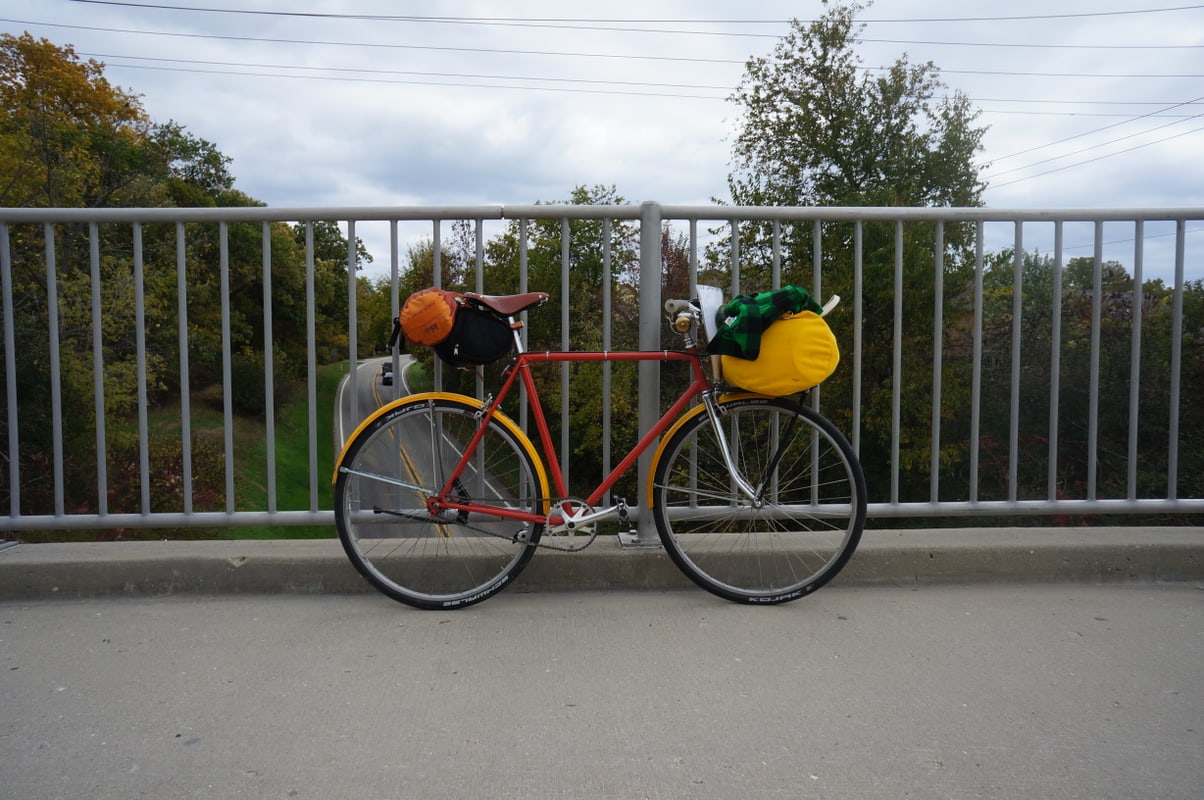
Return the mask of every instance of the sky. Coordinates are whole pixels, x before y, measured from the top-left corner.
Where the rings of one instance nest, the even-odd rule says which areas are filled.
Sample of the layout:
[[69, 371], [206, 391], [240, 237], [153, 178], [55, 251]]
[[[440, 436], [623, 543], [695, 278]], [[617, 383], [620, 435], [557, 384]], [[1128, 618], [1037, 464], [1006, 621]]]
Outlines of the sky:
[[[109, 81], [140, 96], [145, 110], [157, 123], [174, 120], [230, 157], [237, 188], [267, 205], [281, 207], [518, 204], [565, 201], [575, 186], [607, 186], [630, 203], [704, 204], [728, 199], [727, 180], [739, 109], [728, 98], [740, 83], [748, 57], [769, 55], [793, 18], [808, 21], [823, 13], [821, 1], [615, 0], [590, 5], [551, 0], [513, 2], [412, 0], [163, 0], [0, 0], [0, 33], [30, 33], [104, 63]], [[938, 67], [947, 92], [969, 96], [987, 130], [980, 155], [986, 206], [998, 208], [1204, 208], [1204, 5], [1173, 0], [1018, 0], [994, 4], [961, 0], [879, 0], [861, 11], [861, 65], [872, 72], [903, 57]], [[1204, 231], [1188, 235], [1194, 252]], [[1166, 240], [1162, 228], [1146, 234]]]

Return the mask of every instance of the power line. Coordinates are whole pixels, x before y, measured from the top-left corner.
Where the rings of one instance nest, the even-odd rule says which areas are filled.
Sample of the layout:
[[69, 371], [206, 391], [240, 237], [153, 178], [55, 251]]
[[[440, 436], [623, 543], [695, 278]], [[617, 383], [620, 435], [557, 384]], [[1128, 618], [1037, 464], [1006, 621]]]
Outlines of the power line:
[[635, 54], [614, 54], [573, 51], [554, 51], [422, 45], [391, 43], [356, 42], [259, 37], [128, 29], [77, 25], [0, 18], [0, 22], [7, 22], [19, 25], [31, 25], [97, 32], [160, 36], [274, 44], [286, 44], [425, 51], [443, 51], [457, 53], [469, 53], [574, 57], [626, 60], [644, 60], [674, 62], [728, 64], [744, 64], [745, 60]]
[[[336, 73], [401, 75], [442, 78], [468, 78], [476, 80], [506, 80], [610, 85], [655, 88], [673, 88], [730, 92], [729, 86], [616, 80], [612, 79], [562, 78], [542, 76], [413, 71], [347, 67], [320, 67], [274, 63], [255, 63], [168, 58], [81, 52], [80, 56], [99, 59], [118, 59], [123, 61], [105, 61], [106, 65], [116, 68], [137, 68], [207, 74], [226, 74], [253, 77], [284, 77], [293, 78], [320, 77], [326, 80], [367, 81], [371, 79], [343, 76], [289, 75], [247, 70], [289, 70], [313, 73], [323, 71]], [[1065, 111], [1056, 112], [1021, 109], [980, 109], [983, 113], [1004, 115], [1094, 117], [1125, 117], [1124, 121], [996, 159], [1000, 161], [1147, 117], [1168, 117], [1167, 110], [1204, 101], [1204, 97], [1167, 106], [1136, 117], [1126, 114]], [[972, 102], [1067, 103], [1109, 105], [1147, 104], [1153, 101], [1070, 101], [993, 98], [984, 100], [969, 98]], [[149, 66], [125, 63], [129, 61], [152, 61], [200, 67], [234, 67], [239, 71], [193, 69], [182, 66]], [[729, 95], [670, 94], [657, 93], [661, 96], [724, 100]], [[497, 85], [440, 81], [434, 85], [477, 87]], [[1175, 119], [1190, 119], [1199, 115], [1184, 115], [1171, 117]], [[419, 84], [432, 85], [430, 81], [411, 81]], [[510, 87], [536, 89], [542, 87]], [[389, 81], [393, 83], [404, 83], [408, 81]], [[650, 94], [636, 91], [636, 95]], [[616, 91], [607, 94], [624, 94]]]
[[[1027, 109], [1010, 109], [978, 108], [981, 114], [1011, 116], [1062, 117], [1101, 119], [1123, 119], [1113, 125], [1121, 125], [1133, 121], [1132, 115], [1128, 113], [1090, 112], [1066, 111], [1047, 111]], [[1179, 120], [1194, 118], [1198, 115], [1184, 114], [1171, 114], [1155, 113], [1152, 117]], [[1050, 146], [1055, 143], [1050, 143], [1030, 148], [1030, 151]], [[1070, 138], [1076, 138], [1085, 134], [1080, 134]], [[967, 98], [974, 102], [979, 102], [971, 98]], [[1021, 101], [1006, 101], [1010, 102], [1023, 102]]]
[[1160, 110], [1137, 116], [1122, 122], [1115, 123], [1041, 145], [1012, 153], [995, 160], [996, 162], [1006, 160], [1018, 156], [1023, 155], [1097, 133], [1132, 122], [1155, 116], [1161, 116], [1161, 112], [1169, 111], [1184, 106], [1196, 103], [1204, 100], [1204, 96], [1193, 100], [1171, 105]]
[[[467, 53], [569, 57], [626, 60], [645, 60], [667, 62], [725, 64], [731, 65], [744, 64], [744, 60], [657, 55], [592, 53], [576, 51], [553, 51], [402, 44], [277, 38], [142, 30], [89, 26], [0, 18], [0, 21], [21, 25], [39, 25], [50, 27], [108, 33], [114, 33], [276, 44], [286, 44], [405, 50], [437, 51]], [[1036, 102], [1134, 104], [1157, 104], [1152, 101], [1134, 101], [1127, 103], [1120, 101], [1033, 101], [990, 98], [984, 101], [1013, 102]], [[1040, 73], [1014, 73], [1018, 75], [1044, 75]], [[1184, 45], [1183, 47], [1204, 48], [1204, 45]], [[1095, 77], [1095, 75], [1080, 75], [1084, 77]], [[1155, 77], [1151, 76], [1127, 76], [1132, 77]], [[941, 70], [951, 73], [955, 70]]]
[[[996, 174], [994, 177], [999, 177], [1033, 168], [1048, 163], [1081, 154], [1086, 152], [1157, 131], [1175, 125], [1181, 124], [1182, 119], [1178, 119], [1156, 127], [1136, 132], [1104, 142], [1099, 143], [1070, 152], [1018, 167], [1012, 168]], [[1198, 114], [1185, 119], [1200, 119], [1204, 114]]]
[[[1, 18], [0, 21], [20, 25], [34, 25], [84, 31], [218, 40], [311, 45], [461, 52], [596, 58], [624, 60], [643, 60], [730, 64], [744, 64], [744, 59], [729, 59], [568, 51], [553, 51], [444, 46], [278, 38], [131, 29]], [[868, 43], [913, 44], [974, 47], [1115, 50], [1167, 50], [1204, 49], [1204, 44], [1123, 45], [1109, 44], [1088, 45], [987, 42], [958, 42], [901, 39], [878, 39], [861, 37], [856, 41]]]
[[[1146, 232], [1143, 236], [1142, 241], [1156, 239], [1167, 238], [1178, 235], [1176, 231], [1169, 231], [1171, 232], [1153, 234]], [[1131, 237], [1123, 239], [1114, 239], [1101, 243], [1106, 247], [1119, 244], [1131, 244], [1137, 241], [1135, 237]], [[1094, 249], [1094, 242], [1065, 246], [1063, 250], [1077, 250]], [[1184, 234], [1204, 233], [1204, 228], [1184, 228]]]
[[[526, 55], [628, 60], [646, 60], [666, 62], [725, 64], [744, 64], [742, 60], [658, 55], [624, 54], [464, 47], [278, 38], [128, 29], [0, 18], [1, 22], [97, 32], [275, 44], [453, 52], [513, 55]], [[1150, 105], [1169, 106], [1162, 111], [1185, 104], [1172, 104], [1168, 101], [1130, 100], [1069, 100], [990, 97], [992, 98], [967, 98], [976, 103], [995, 102], [1058, 105]], [[1005, 110], [984, 108], [982, 113], [993, 114], [1035, 116], [1127, 117], [1131, 115], [1082, 112], [1048, 112], [1029, 110]], [[1004, 160], [1029, 151], [1004, 156], [997, 160]], [[1042, 147], [1060, 143], [1066, 140], [1058, 140]], [[1166, 116], [1160, 112], [1152, 116]]]
[[1204, 5], [1189, 5], [1184, 6], [1144, 9], [1088, 12], [1077, 12], [1053, 14], [965, 17], [906, 18], [884, 19], [866, 19], [861, 21], [869, 23], [938, 23], [961, 22], [1039, 21], [1043, 20], [1122, 16], [1184, 11], [1202, 9]]
[[[1052, 78], [1125, 79], [1165, 79], [1204, 78], [1204, 73], [1159, 74], [1147, 73], [1104, 73], [1038, 72], [994, 70], [950, 69], [938, 68], [941, 74], [981, 75], [994, 76]], [[876, 71], [889, 72], [892, 68], [886, 67], [873, 67], [868, 69]]]
[[728, 91], [729, 87], [724, 86], [627, 81], [614, 79], [597, 79], [488, 74], [434, 72], [403, 70], [253, 63], [184, 59], [107, 54], [80, 53], [81, 56], [100, 59], [109, 59], [113, 58], [204, 66], [231, 67], [254, 69], [279, 69], [306, 72], [324, 72], [423, 77], [505, 80], [533, 81], [574, 84], [603, 84], [621, 86], [656, 88], [708, 90]]
[[[499, 88], [639, 96], [643, 95], [718, 100], [723, 96], [638, 90], [728, 91], [728, 87], [680, 83], [562, 78], [535, 76], [318, 67], [120, 56], [98, 56], [128, 61], [112, 66], [130, 69], [150, 69], [204, 74], [486, 88]], [[784, 25], [785, 20], [755, 19], [647, 19], [543, 17], [487, 17], [349, 14], [221, 8], [112, 0], [69, 0], [79, 4], [180, 12], [382, 22], [527, 27], [717, 36], [753, 36], [777, 39], [781, 35], [739, 31], [710, 31], [620, 26], [736, 25]], [[576, 52], [319, 41], [98, 28], [52, 23], [31, 23], [71, 29], [143, 35], [176, 36], [243, 42], [405, 49], [411, 50], [644, 60], [742, 65], [741, 60], [652, 55], [636, 55]], [[1163, 8], [1054, 14], [859, 20], [866, 24], [1008, 21], [1134, 16], [1200, 10], [1204, 3]], [[986, 42], [955, 42], [901, 39], [868, 39], [859, 37], [859, 42], [1004, 48], [1152, 50], [1164, 51], [1198, 49], [1204, 45], [1087, 45]], [[942, 69], [941, 74], [1074, 79], [1199, 79], [1203, 74], [1126, 74]], [[1003, 156], [1001, 161], [1144, 118], [1169, 116], [1165, 112], [1203, 99], [1168, 105], [1145, 100], [1129, 101], [1135, 105], [1161, 105], [1165, 107], [1083, 134]], [[1198, 129], [1000, 184], [1004, 186], [1072, 168], [1193, 133]], [[1029, 101], [995, 98], [981, 102], [1021, 102], [1070, 105], [1126, 105], [1126, 101]], [[1133, 134], [1004, 172], [1008, 174], [1082, 153], [1141, 134]], [[1008, 110], [982, 110], [986, 113], [1073, 116], [1107, 116], [1088, 112], [1043, 112], [1030, 109]], [[160, 65], [132, 64], [127, 60], [159, 61]], [[312, 74], [282, 74], [263, 70], [285, 70]], [[1183, 115], [1177, 119], [1195, 119], [1201, 115]], [[524, 82], [538, 85], [514, 85], [508, 82]], [[1169, 127], [1173, 122], [1146, 131]], [[862, 68], [870, 72], [885, 68]]]
[[1203, 131], [1204, 126], [1153, 141], [1144, 143], [1113, 153], [1106, 154], [1072, 164], [1056, 168], [1032, 175], [1019, 178], [999, 184], [995, 184], [990, 188], [998, 188], [1041, 177], [1099, 161], [1108, 158], [1129, 153], [1133, 151]]
[[[445, 86], [463, 88], [510, 89], [534, 91], [615, 95], [634, 97], [661, 97], [689, 99], [722, 100], [725, 96], [652, 91], [611, 90], [600, 88], [573, 88], [558, 86], [527, 86], [498, 83], [483, 83], [452, 80], [423, 80], [421, 73], [415, 75], [415, 79], [403, 80], [378, 77], [361, 77], [349, 78], [345, 76], [284, 74], [221, 68], [215, 69], [205, 69], [145, 64], [105, 64], [112, 68], [178, 72], [202, 75], [226, 75], [246, 77], [280, 78], [298, 80], [316, 80], [381, 84], [406, 85]], [[535, 80], [519, 78], [506, 78], [484, 75], [477, 78], [481, 80]], [[438, 78], [442, 76], [450, 78], [457, 77], [451, 73], [430, 73], [424, 77]], [[648, 84], [648, 88], [654, 88], [656, 84]]]
[[[1169, 101], [1141, 100], [1099, 100], [1065, 99], [1013, 98], [1000, 98], [989, 97], [985, 98], [967, 98], [977, 103], [993, 102], [1062, 105], [1109, 105], [1128, 106], [1132, 105], [1143, 106], [1167, 106], [1171, 109], [1185, 105], [1196, 105], [1204, 102], [1204, 98], [1176, 103]], [[1158, 112], [1152, 112], [1152, 115], [1162, 115]], [[1161, 110], [1169, 110], [1167, 107]]]
[[765, 24], [784, 24], [788, 20], [688, 19], [639, 19], [520, 17], [485, 17], [361, 14], [222, 8], [211, 8], [150, 3], [136, 3], [117, 0], [68, 0], [75, 3], [145, 9], [237, 15], [246, 15], [316, 19], [433, 24], [474, 25], [497, 27], [550, 28], [561, 30], [581, 30], [719, 36], [735, 36], [765, 38], [779, 38], [779, 34], [745, 32], [730, 32], [679, 30], [656, 28], [616, 27], [622, 25], [644, 24], [648, 25], [691, 24], [738, 24], [742, 25]]
[[891, 44], [917, 44], [924, 45], [1002, 48], [1054, 49], [1065, 50], [1159, 50], [1204, 49], [1204, 44], [1162, 44], [1152, 45], [1130, 44], [1067, 44], [1059, 43], [1003, 42], [938, 41], [932, 40], [887, 39], [858, 37], [857, 41], [861, 42]]
[[[116, 6], [146, 9], [209, 13], [329, 19], [412, 22], [451, 24], [508, 25], [539, 27], [564, 27], [587, 26], [600, 30], [613, 29], [595, 26], [618, 24], [780, 24], [787, 21], [779, 19], [696, 19], [521, 17], [485, 17], [360, 14], [196, 7], [151, 3], [137, 3], [120, 0], [68, 0], [79, 4]], [[1202, 9], [1204, 5], [1188, 5], [1164, 8], [1029, 15], [1000, 15], [967, 17], [867, 18], [860, 21], [869, 24], [1031, 21], [1140, 15]], [[696, 34], [714, 35], [714, 32], [649, 30], [636, 28], [623, 30], [663, 33]], [[756, 36], [776, 36], [776, 34], [732, 33], [727, 35]]]
[[[293, 44], [436, 50], [446, 50], [456, 52], [497, 52], [507, 54], [577, 56], [604, 58], [654, 59], [668, 61], [706, 62], [735, 64], [742, 62], [731, 60], [662, 56], [616, 55], [600, 53], [577, 53], [549, 51], [500, 50], [481, 48], [461, 48], [412, 45], [319, 41], [169, 32], [106, 28], [15, 20], [3, 20], [19, 24], [42, 24], [54, 27], [121, 33]], [[280, 64], [249, 64], [243, 63], [192, 61], [181, 59], [158, 59], [164, 61], [213, 66], [237, 67], [251, 69], [292, 69], [315, 70], [311, 67], [292, 67]], [[996, 114], [1051, 116], [1130, 116], [1125, 115], [1078, 112], [1044, 112], [1029, 110], [982, 109], [983, 113]], [[1013, 102], [1063, 104], [1126, 105], [1127, 101], [1037, 100], [1016, 100], [1005, 98], [971, 99], [975, 102]], [[624, 84], [654, 88], [683, 88], [726, 91], [728, 87], [644, 82], [592, 81], [599, 84], [606, 83]], [[477, 79], [555, 81], [587, 83], [591, 81], [520, 76], [467, 75], [462, 77]], [[1056, 77], [1056, 73], [1017, 72], [964, 70], [944, 70], [951, 73], [990, 74], [1001, 74], [1025, 77]], [[396, 72], [421, 77], [457, 77], [456, 73], [440, 73]], [[329, 67], [329, 71], [364, 72], [368, 71]], [[137, 59], [142, 57], [101, 55], [100, 58], [118, 58]], [[1075, 73], [1080, 77], [1117, 77], [1095, 74]], [[242, 71], [236, 74], [242, 75], [282, 76]], [[997, 160], [1005, 160], [1032, 150], [1006, 155]], [[1039, 149], [1066, 141], [1066, 139], [1033, 148]], [[1153, 101], [1130, 101], [1135, 104], [1154, 104]], [[1163, 108], [1163, 112], [1187, 103], [1182, 103]], [[1165, 116], [1160, 112], [1152, 112], [1143, 116]], [[1125, 123], [1116, 123], [1096, 130], [1102, 130]], [[1149, 75], [1128, 75], [1127, 77], [1156, 77]], [[886, 68], [863, 68], [864, 71], [881, 70]], [[681, 95], [693, 98], [706, 97], [698, 95]], [[210, 74], [224, 74], [219, 71], [209, 70]], [[458, 85], [442, 81], [440, 85]], [[136, 65], [122, 64], [131, 69]], [[1178, 118], [1190, 118], [1189, 114]]]
[[[226, 74], [246, 76], [303, 78], [318, 77], [328, 80], [368, 81], [370, 79], [342, 76], [286, 75], [246, 70], [289, 70], [307, 73], [326, 72], [356, 74], [402, 75], [426, 78], [466, 78], [476, 80], [503, 80], [606, 85], [730, 92], [730, 87], [718, 85], [667, 83], [644, 81], [627, 81], [612, 79], [562, 78], [544, 76], [435, 72], [346, 67], [321, 67], [272, 63], [255, 63], [169, 58], [81, 52], [80, 56], [99, 59], [119, 59], [123, 61], [151, 61], [199, 67], [240, 68], [237, 72], [226, 70], [201, 70], [178, 66], [149, 67], [115, 61], [105, 61], [106, 65], [118, 68], [140, 68], [191, 73]], [[1163, 112], [1204, 100], [1199, 98], [1138, 116], [1081, 112], [1046, 112], [1027, 110], [982, 109], [983, 113], [1018, 115], [1106, 117], [1124, 116], [1128, 120], [1165, 116]], [[661, 96], [677, 96], [695, 99], [725, 99], [728, 95], [662, 94]], [[440, 81], [438, 85], [481, 87], [495, 84], [468, 84]], [[1040, 101], [995, 99], [985, 102], [1035, 102], [1058, 103], [1054, 100]], [[1127, 104], [1122, 101], [1067, 101], [1083, 103]], [[1093, 133], [1126, 123], [1121, 122], [1099, 128]], [[1002, 160], [1030, 151], [1022, 151], [997, 159]], [[1066, 141], [1065, 139], [1032, 149], [1039, 149]], [[1200, 115], [1181, 115], [1174, 119], [1193, 118]], [[511, 87], [537, 89], [542, 87]], [[425, 85], [429, 81], [414, 81]], [[606, 92], [617, 95], [623, 92]]]

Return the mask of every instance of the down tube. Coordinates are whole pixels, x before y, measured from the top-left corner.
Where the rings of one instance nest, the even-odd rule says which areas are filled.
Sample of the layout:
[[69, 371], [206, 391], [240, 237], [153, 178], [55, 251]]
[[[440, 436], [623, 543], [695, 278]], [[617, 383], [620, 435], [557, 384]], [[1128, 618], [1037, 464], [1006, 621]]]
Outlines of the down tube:
[[[696, 382], [691, 384], [677, 400], [603, 481], [586, 502], [593, 507], [617, 481], [660, 436], [690, 407], [695, 397], [706, 390], [706, 385]], [[651, 506], [651, 499], [649, 495], [647, 506]]]

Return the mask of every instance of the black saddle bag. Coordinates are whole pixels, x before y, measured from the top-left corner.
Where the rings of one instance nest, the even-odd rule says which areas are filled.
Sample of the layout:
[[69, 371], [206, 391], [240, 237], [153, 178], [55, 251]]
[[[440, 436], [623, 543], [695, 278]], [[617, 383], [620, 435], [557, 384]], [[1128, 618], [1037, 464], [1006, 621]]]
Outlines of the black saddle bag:
[[514, 346], [514, 335], [507, 322], [495, 314], [466, 303], [456, 310], [452, 331], [445, 340], [432, 347], [443, 361], [454, 366], [482, 365], [491, 363], [507, 355]]

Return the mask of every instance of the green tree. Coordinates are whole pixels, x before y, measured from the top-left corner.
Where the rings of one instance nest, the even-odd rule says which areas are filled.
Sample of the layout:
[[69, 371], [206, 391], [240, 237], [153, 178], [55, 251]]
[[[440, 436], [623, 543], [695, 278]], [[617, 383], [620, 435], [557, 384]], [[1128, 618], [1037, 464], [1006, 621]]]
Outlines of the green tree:
[[103, 65], [95, 60], [80, 61], [71, 47], [59, 48], [45, 39], [36, 40], [27, 33], [19, 37], [0, 35], [0, 135], [4, 144], [2, 160], [3, 176], [0, 180], [0, 206], [90, 207], [143, 204], [148, 188], [142, 175], [159, 154], [151, 139], [151, 122], [137, 97], [109, 84], [103, 75]]
[[[81, 62], [71, 48], [62, 48], [28, 36], [0, 36], [0, 205], [33, 207], [153, 204], [157, 192], [148, 178], [161, 152], [150, 139], [151, 124], [135, 96], [109, 84], [98, 61]], [[49, 465], [52, 442], [49, 326], [53, 311], [59, 317], [59, 376], [62, 382], [63, 418], [72, 422], [65, 430], [68, 492], [74, 496], [87, 491], [87, 481], [70, 468], [94, 452], [90, 258], [87, 226], [69, 225], [54, 229], [52, 245], [56, 259], [55, 306], [42, 259], [48, 246], [41, 226], [9, 226], [16, 353], [5, 353], [16, 363], [18, 397], [4, 397], [5, 404], [19, 404], [19, 433], [22, 446], [23, 490], [29, 511], [48, 511], [53, 489], [39, 465]], [[128, 230], [120, 235], [99, 234], [102, 307], [106, 315], [102, 323], [106, 410], [116, 413], [128, 411], [135, 399], [136, 351], [132, 318], [135, 285], [129, 265], [131, 242]], [[160, 384], [163, 359], [147, 358], [147, 381], [151, 388]], [[150, 302], [145, 306], [152, 324], [158, 306]]]
[[[983, 297], [982, 376], [983, 383], [979, 490], [981, 499], [1008, 498], [1012, 413], [1010, 388], [1014, 369], [1018, 374], [1016, 493], [1019, 499], [1046, 499], [1052, 465], [1055, 496], [1085, 499], [1090, 475], [1089, 449], [1094, 318], [1099, 315], [1095, 365], [1099, 390], [1096, 414], [1096, 497], [1122, 499], [1127, 496], [1133, 337], [1140, 334], [1141, 350], [1137, 390], [1138, 411], [1136, 492], [1139, 497], [1165, 496], [1169, 436], [1173, 291], [1158, 281], [1147, 281], [1135, 297], [1133, 279], [1119, 262], [1103, 261], [1098, 268], [1098, 313], [1096, 266], [1093, 257], [1072, 258], [1058, 276], [1053, 256], [1025, 252], [1020, 259], [1019, 365], [1013, 363], [1016, 257], [1010, 250], [987, 257]], [[1199, 396], [1204, 389], [1200, 360], [1185, 357], [1181, 367], [1179, 467], [1181, 496], [1199, 496], [1202, 458]], [[1202, 300], [1200, 281], [1184, 286], [1184, 353], [1199, 352]], [[1051, 387], [1058, 386], [1057, 464], [1049, 462]], [[967, 352], [971, 345], [969, 325], [957, 325], [949, 330], [949, 348]], [[1055, 309], [1058, 313], [1058, 373], [1052, 374]], [[1136, 327], [1135, 300], [1140, 306], [1141, 327]], [[1061, 303], [1054, 306], [1055, 288], [1061, 289]], [[962, 319], [972, 312], [967, 304]]]
[[214, 144], [193, 136], [175, 121], [155, 126], [152, 137], [161, 152], [161, 158], [168, 168], [165, 190], [170, 204], [181, 207], [211, 207], [216, 205], [222, 192], [233, 189], [234, 179], [228, 170], [231, 159], [220, 152]]
[[[117, 483], [139, 473], [127, 460], [136, 451], [118, 430], [139, 403], [137, 313], [143, 314], [145, 338], [145, 389], [150, 405], [176, 397], [185, 379], [194, 390], [222, 378], [221, 309], [228, 299], [236, 401], [241, 408], [264, 415], [264, 364], [273, 361], [278, 401], [303, 368], [307, 346], [306, 293], [305, 225], [231, 223], [227, 228], [229, 296], [221, 297], [219, 225], [188, 224], [183, 252], [191, 376], [179, 376], [176, 225], [81, 224], [8, 226], [15, 351], [3, 355], [16, 365], [18, 392], [2, 403], [18, 405], [23, 513], [52, 511], [51, 320], [56, 315], [64, 440], [65, 501], [73, 510], [97, 507], [93, 351], [99, 347], [103, 364], [104, 413], [109, 421], [108, 474], [114, 504], [139, 493]], [[260, 204], [235, 188], [228, 160], [213, 143], [193, 136], [177, 123], [155, 124], [144, 111], [138, 96], [107, 82], [101, 62], [81, 60], [72, 48], [25, 36], [0, 36], [0, 205], [33, 207], [172, 206], [251, 206]], [[334, 223], [313, 223], [316, 334], [321, 360], [346, 357], [347, 241]], [[272, 353], [265, 353], [264, 269], [265, 236], [272, 267]], [[92, 294], [101, 298], [100, 342], [93, 341]], [[48, 281], [45, 263], [47, 229], [55, 262], [53, 285]], [[179, 458], [156, 441], [153, 458], [167, 463]], [[357, 242], [353, 268], [372, 259]], [[8, 428], [0, 427], [0, 450], [8, 454]], [[197, 486], [197, 496], [217, 497], [205, 487]]]
[[[347, 357], [348, 283], [348, 241], [336, 223], [329, 221], [315, 221], [310, 223], [314, 265], [315, 334], [318, 350], [318, 360], [323, 363]], [[373, 260], [357, 236], [354, 268], [361, 269]], [[305, 249], [307, 223], [298, 223], [292, 228], [297, 247]], [[298, 296], [293, 299], [293, 305], [300, 307]]]
[[770, 56], [748, 59], [745, 76], [731, 99], [742, 109], [733, 149], [734, 171], [728, 181], [734, 202], [744, 205], [869, 205], [960, 206], [978, 205], [983, 187], [973, 161], [985, 129], [973, 126], [977, 113], [962, 94], [938, 97], [945, 88], [933, 63], [911, 65], [903, 55], [879, 76], [863, 69], [856, 48], [862, 27], [854, 23], [861, 4], [839, 5], [826, 2], [827, 13], [807, 26], [795, 19]]
[[[826, 3], [823, 16], [807, 25], [795, 20], [769, 56], [749, 58], [742, 82], [731, 99], [741, 110], [734, 139], [729, 191], [738, 205], [829, 206], [979, 206], [983, 187], [974, 160], [985, 129], [975, 126], [977, 113], [962, 94], [947, 95], [934, 64], [912, 65], [904, 55], [879, 74], [863, 69], [857, 48], [861, 27], [854, 20], [864, 5]], [[896, 263], [902, 263], [905, 290], [900, 463], [900, 499], [926, 499], [931, 430], [933, 327], [936, 300], [932, 267], [939, 254], [945, 281], [944, 309], [970, 279], [972, 229], [956, 225], [943, 226], [939, 253], [934, 225], [867, 223], [861, 227], [863, 254], [863, 384], [861, 448], [873, 500], [884, 499], [890, 479], [893, 355], [887, 344], [893, 340]], [[820, 229], [822, 292], [854, 299], [854, 225], [829, 224]], [[746, 293], [771, 289], [773, 229], [768, 223], [739, 225], [740, 292]], [[813, 286], [817, 228], [809, 223], [779, 227], [781, 282]], [[852, 371], [844, 366], [824, 386], [828, 413], [847, 430], [851, 420], [842, 399], [851, 397]], [[852, 350], [851, 302], [836, 312], [832, 322], [846, 354]], [[731, 250], [730, 239], [707, 252], [712, 268], [723, 264]], [[950, 417], [949, 398], [960, 395], [960, 387], [946, 384], [941, 417]], [[951, 474], [953, 452], [941, 454]]]

